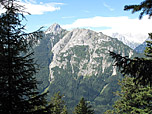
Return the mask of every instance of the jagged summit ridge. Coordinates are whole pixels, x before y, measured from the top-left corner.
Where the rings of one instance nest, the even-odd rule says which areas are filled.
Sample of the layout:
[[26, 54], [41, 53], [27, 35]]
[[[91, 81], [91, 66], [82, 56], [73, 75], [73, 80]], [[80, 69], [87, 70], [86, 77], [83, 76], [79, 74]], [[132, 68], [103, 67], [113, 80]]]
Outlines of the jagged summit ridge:
[[[52, 49], [53, 55], [54, 53], [53, 59], [50, 65], [50, 72], [51, 78], [54, 77], [52, 69], [57, 66], [57, 67], [61, 68], [66, 69], [68, 61], [69, 61], [72, 68], [72, 72], [73, 74], [75, 71], [73, 68], [75, 65], [78, 66], [79, 69], [78, 76], [82, 75], [86, 76], [87, 75], [89, 76], [95, 74], [93, 75], [97, 75], [98, 73], [98, 71], [96, 70], [99, 66], [103, 68], [102, 69], [101, 72], [104, 73], [107, 68], [111, 66], [111, 63], [107, 61], [109, 60], [106, 58], [109, 58], [108, 50], [112, 51], [117, 49], [114, 48], [116, 47], [121, 49], [118, 50], [123, 50], [122, 55], [123, 54], [124, 56], [126, 52], [123, 51], [128, 47], [123, 46], [122, 42], [120, 42], [120, 46], [116, 46], [119, 41], [115, 38], [112, 38], [100, 32], [99, 33], [88, 29], [73, 29], [73, 30], [68, 32]], [[85, 54], [86, 51], [84, 58], [82, 58], [73, 50], [78, 50], [78, 53], [83, 53], [82, 50], [83, 50]], [[113, 71], [112, 75], [116, 75], [116, 69], [114, 68], [111, 70]], [[132, 54], [132, 50], [128, 50], [129, 56], [133, 55]], [[97, 62], [99, 58], [103, 58], [102, 59], [101, 63]], [[79, 63], [75, 60], [76, 58], [80, 59]], [[66, 58], [70, 55], [71, 56], [70, 60]], [[86, 67], [85, 68], [85, 63], [88, 66]], [[121, 48], [121, 46], [124, 48], [124, 49]]]
[[52, 50], [54, 54], [55, 55], [61, 52], [66, 52], [67, 49], [68, 51], [68, 49], [77, 45], [87, 45], [91, 48], [94, 48], [96, 44], [100, 44], [103, 41], [108, 41], [112, 39], [110, 37], [103, 34], [101, 32], [99, 33], [96, 32], [88, 29], [82, 29], [76, 28], [78, 29], [73, 29], [72, 31], [67, 33], [53, 48]]
[[63, 30], [59, 24], [55, 23], [49, 27], [45, 32], [45, 34], [51, 33], [55, 34], [59, 33]]

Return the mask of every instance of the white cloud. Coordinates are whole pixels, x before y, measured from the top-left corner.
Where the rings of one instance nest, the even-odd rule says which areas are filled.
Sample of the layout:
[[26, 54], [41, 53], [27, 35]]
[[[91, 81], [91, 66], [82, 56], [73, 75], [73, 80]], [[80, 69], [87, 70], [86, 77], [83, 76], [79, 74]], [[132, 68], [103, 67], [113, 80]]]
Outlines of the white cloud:
[[[79, 19], [74, 22], [71, 24], [63, 25], [62, 27], [66, 29], [79, 28], [102, 28], [102, 29], [97, 31], [98, 32], [100, 31], [106, 34], [114, 33], [116, 32], [125, 34], [123, 33], [131, 33], [136, 34], [140, 33], [140, 34], [148, 36], [147, 34], [151, 32], [152, 32], [151, 28], [152, 24], [152, 20], [147, 17], [148, 16], [143, 17], [143, 19], [141, 20], [137, 19], [139, 18], [133, 19], [132, 19], [126, 16], [116, 17], [105, 17], [95, 16], [97, 17], [89, 18]], [[139, 40], [137, 39], [133, 39], [137, 41]], [[103, 29], [104, 27], [107, 29]]]
[[27, 12], [32, 13], [30, 14], [40, 15], [46, 12], [52, 12], [57, 10], [61, 10], [60, 9], [59, 5], [63, 5], [63, 3], [46, 3], [40, 2], [39, 4], [35, 2], [37, 1], [35, 0], [27, 0], [23, 1], [20, 1], [20, 4], [25, 6]]
[[141, 20], [137, 19], [139, 18], [134, 19], [130, 19], [130, 18], [126, 16], [114, 17], [103, 17], [98, 16], [91, 18], [87, 18], [79, 19], [74, 22], [71, 24], [67, 24], [62, 26], [62, 27], [67, 29], [78, 28], [78, 27], [82, 28], [85, 27], [83, 28], [90, 27], [103, 27], [110, 28], [102, 31], [106, 31], [121, 32], [134, 32], [138, 33], [136, 32], [147, 33], [152, 32], [150, 27], [152, 26], [152, 20], [148, 19], [148, 17], [143, 17], [143, 19]]
[[[19, 4], [25, 7], [25, 11], [31, 14], [38, 15], [40, 15], [46, 12], [52, 12], [58, 10], [60, 10], [60, 7], [58, 7], [65, 4], [63, 3], [53, 3], [55, 2], [51, 3], [42, 3], [44, 2], [37, 3], [36, 0], [19, 0], [18, 3]], [[0, 14], [5, 12], [5, 10], [0, 7]]]
[[112, 7], [105, 3], [102, 4], [111, 11], [115, 11], [114, 10]]

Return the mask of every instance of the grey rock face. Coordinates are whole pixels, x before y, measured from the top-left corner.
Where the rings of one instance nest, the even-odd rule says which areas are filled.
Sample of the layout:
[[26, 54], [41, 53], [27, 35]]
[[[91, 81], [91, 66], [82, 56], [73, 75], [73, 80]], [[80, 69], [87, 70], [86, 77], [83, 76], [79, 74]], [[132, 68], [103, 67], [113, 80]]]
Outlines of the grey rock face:
[[56, 34], [60, 33], [63, 29], [61, 28], [59, 24], [56, 23], [54, 24], [48, 28], [45, 32], [45, 34], [47, 34], [51, 33]]

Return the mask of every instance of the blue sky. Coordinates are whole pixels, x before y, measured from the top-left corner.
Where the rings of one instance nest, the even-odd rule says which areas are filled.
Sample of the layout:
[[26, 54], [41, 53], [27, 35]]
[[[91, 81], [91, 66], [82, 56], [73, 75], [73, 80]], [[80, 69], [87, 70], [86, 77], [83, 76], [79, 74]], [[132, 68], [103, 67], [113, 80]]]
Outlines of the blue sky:
[[26, 28], [28, 32], [30, 32], [38, 29], [39, 27], [44, 26], [45, 28], [46, 29], [53, 24], [56, 23], [60, 24], [62, 28], [64, 28], [70, 30], [74, 28], [85, 28], [94, 30], [98, 32], [100, 31], [107, 34], [114, 32], [124, 33], [127, 32], [147, 34], [147, 33], [152, 32], [150, 28], [147, 28], [151, 26], [152, 26], [152, 20], [149, 20], [146, 16], [141, 20], [138, 19], [138, 17], [139, 13], [132, 14], [131, 11], [125, 11], [123, 10], [125, 5], [138, 4], [144, 0], [20, 0], [20, 1], [23, 6], [24, 4], [27, 9], [27, 11], [31, 13], [31, 15], [26, 15], [27, 20], [26, 24]]
[[[73, 23], [79, 19], [85, 19], [97, 17], [114, 17], [127, 16], [130, 18], [137, 18], [138, 16], [137, 14], [133, 15], [128, 11], [124, 11], [123, 9], [125, 4], [134, 4], [139, 3], [142, 1], [140, 0], [25, 0], [27, 1], [23, 1], [27, 4], [32, 4], [31, 6], [37, 5], [37, 8], [35, 7], [31, 8], [29, 11], [33, 15], [27, 16], [28, 23], [27, 21], [27, 28], [30, 32], [31, 31], [40, 27], [41, 26], [46, 26], [46, 28], [52, 24], [55, 23], [62, 25], [72, 24]], [[103, 29], [108, 27], [91, 27], [91, 26], [87, 28], [91, 28], [97, 30]], [[51, 9], [51, 7], [55, 9], [53, 10], [48, 10], [46, 9]], [[41, 8], [37, 9], [39, 6], [44, 6]]]

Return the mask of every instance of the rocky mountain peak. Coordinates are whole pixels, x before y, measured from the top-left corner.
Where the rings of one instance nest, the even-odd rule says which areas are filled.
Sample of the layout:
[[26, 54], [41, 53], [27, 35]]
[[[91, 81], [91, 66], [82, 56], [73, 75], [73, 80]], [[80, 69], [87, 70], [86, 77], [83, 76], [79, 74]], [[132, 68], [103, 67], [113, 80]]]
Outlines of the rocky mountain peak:
[[49, 27], [45, 32], [45, 34], [51, 33], [56, 34], [62, 31], [63, 30], [59, 24], [55, 23]]

